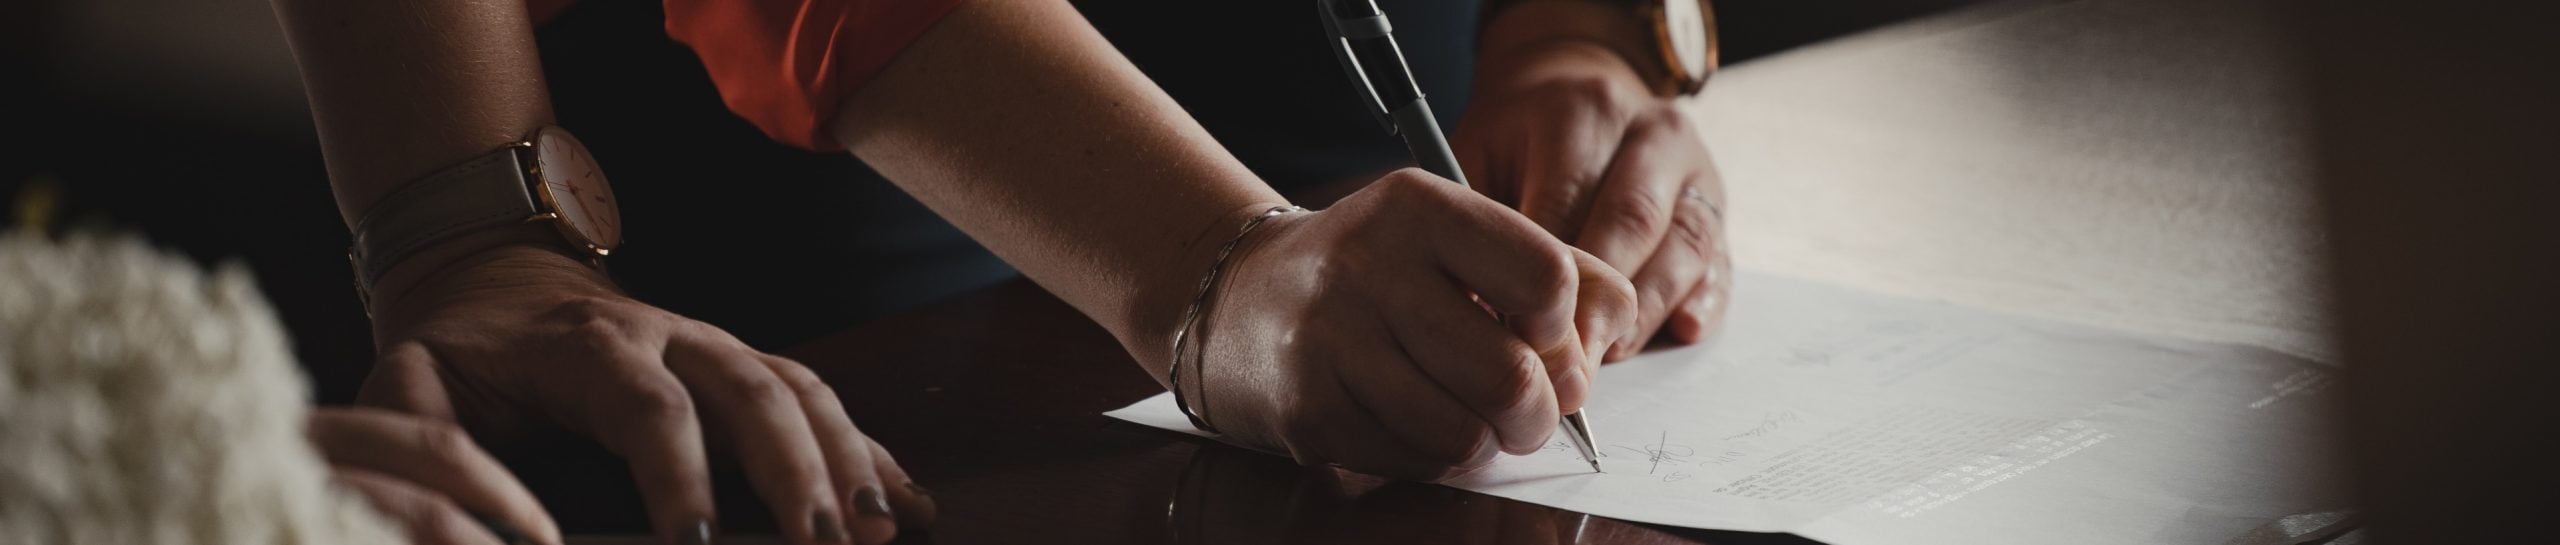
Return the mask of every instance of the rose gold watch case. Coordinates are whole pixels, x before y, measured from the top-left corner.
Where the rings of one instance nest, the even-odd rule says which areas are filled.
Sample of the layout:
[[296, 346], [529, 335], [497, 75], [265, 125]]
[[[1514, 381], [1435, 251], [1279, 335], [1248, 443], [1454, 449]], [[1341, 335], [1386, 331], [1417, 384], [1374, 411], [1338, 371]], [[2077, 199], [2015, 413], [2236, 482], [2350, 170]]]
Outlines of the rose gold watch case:
[[605, 177], [582, 143], [562, 127], [550, 126], [538, 130], [518, 145], [527, 148], [531, 156], [527, 171], [532, 191], [546, 212], [532, 217], [527, 221], [551, 221], [572, 248], [600, 257], [607, 255], [623, 242], [617, 202]]
[[1666, 73], [1666, 81], [1660, 82], [1663, 87], [1679, 95], [1692, 95], [1698, 92], [1718, 66], [1718, 41], [1713, 12], [1708, 0], [1653, 0], [1646, 3], [1644, 13], [1652, 26]]

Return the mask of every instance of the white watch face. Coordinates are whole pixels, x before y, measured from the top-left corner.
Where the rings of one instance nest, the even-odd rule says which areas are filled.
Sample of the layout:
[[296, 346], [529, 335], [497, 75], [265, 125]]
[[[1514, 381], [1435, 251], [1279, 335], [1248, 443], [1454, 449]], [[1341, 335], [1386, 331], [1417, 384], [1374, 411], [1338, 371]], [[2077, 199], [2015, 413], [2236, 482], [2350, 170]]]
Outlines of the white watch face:
[[1669, 0], [1664, 2], [1662, 24], [1673, 58], [1669, 60], [1685, 79], [1704, 79], [1716, 67], [1712, 23], [1705, 8], [1706, 0]]
[[533, 138], [537, 173], [543, 201], [557, 214], [561, 233], [573, 243], [586, 245], [600, 255], [618, 246], [621, 241], [618, 206], [609, 184], [584, 146], [564, 129], [554, 126], [538, 130]]

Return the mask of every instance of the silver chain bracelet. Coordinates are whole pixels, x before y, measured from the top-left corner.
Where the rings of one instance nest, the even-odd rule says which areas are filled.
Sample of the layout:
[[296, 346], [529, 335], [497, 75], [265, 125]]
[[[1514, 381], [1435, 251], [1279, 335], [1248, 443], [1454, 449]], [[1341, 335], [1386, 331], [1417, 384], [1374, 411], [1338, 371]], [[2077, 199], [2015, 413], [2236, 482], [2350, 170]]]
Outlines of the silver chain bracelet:
[[[1190, 333], [1202, 316], [1202, 311], [1215, 283], [1232, 254], [1246, 236], [1267, 220], [1288, 213], [1305, 212], [1309, 209], [1292, 205], [1272, 207], [1246, 222], [1235, 235], [1220, 248], [1211, 266], [1200, 281], [1194, 298], [1189, 304], [1173, 335], [1172, 360], [1168, 369], [1168, 381], [1178, 408], [1196, 429], [1215, 434], [1219, 433], [1199, 412], [1194, 410], [1184, 394], [1180, 379], [1184, 349], [1190, 338]], [[1206, 382], [1201, 379], [1201, 393], [1205, 396]], [[1205, 353], [1199, 365], [1205, 366]]]

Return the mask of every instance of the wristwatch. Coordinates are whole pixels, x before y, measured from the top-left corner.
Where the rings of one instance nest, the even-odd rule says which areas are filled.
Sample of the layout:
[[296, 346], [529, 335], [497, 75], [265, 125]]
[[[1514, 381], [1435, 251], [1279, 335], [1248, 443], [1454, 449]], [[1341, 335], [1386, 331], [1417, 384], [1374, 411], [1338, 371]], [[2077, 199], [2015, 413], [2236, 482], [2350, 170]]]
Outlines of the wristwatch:
[[1663, 71], [1661, 81], [1656, 82], [1657, 90], [1668, 90], [1680, 96], [1694, 95], [1702, 89], [1708, 78], [1718, 66], [1718, 49], [1716, 29], [1709, 0], [1636, 0], [1637, 8], [1651, 28], [1659, 53]]
[[471, 232], [512, 224], [551, 223], [565, 248], [596, 267], [622, 241], [618, 207], [609, 184], [584, 146], [564, 128], [546, 125], [519, 141], [437, 172], [380, 198], [356, 223], [349, 258], [355, 269], [359, 292], [369, 301], [372, 286], [393, 266], [425, 247]]
[[1612, 42], [1612, 47], [1643, 75], [1658, 96], [1688, 96], [1698, 93], [1718, 65], [1718, 38], [1712, 7], [1707, 0], [1486, 0], [1482, 22], [1490, 26], [1504, 9], [1517, 5], [1550, 2], [1593, 5], [1626, 12], [1628, 16], [1622, 20], [1595, 22], [1577, 19], [1537, 21], [1533, 28], [1551, 35], [1580, 36], [1625, 36], [1641, 32], [1650, 46]]

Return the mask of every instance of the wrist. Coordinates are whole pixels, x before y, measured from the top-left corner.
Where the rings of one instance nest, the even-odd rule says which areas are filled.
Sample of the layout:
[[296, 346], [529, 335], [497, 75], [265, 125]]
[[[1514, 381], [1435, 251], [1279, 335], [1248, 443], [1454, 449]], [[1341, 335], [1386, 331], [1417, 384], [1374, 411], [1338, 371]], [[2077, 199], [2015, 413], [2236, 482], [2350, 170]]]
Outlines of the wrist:
[[432, 294], [458, 271], [473, 269], [495, 261], [527, 264], [525, 270], [506, 272], [504, 276], [530, 278], [561, 276], [578, 278], [584, 283], [610, 289], [610, 281], [599, 271], [567, 250], [554, 226], [542, 223], [523, 223], [483, 229], [451, 237], [421, 248], [387, 268], [362, 294], [378, 328], [406, 314], [407, 309], [432, 306], [442, 298]]
[[1478, 85], [1520, 77], [1558, 48], [1606, 52], [1605, 56], [1592, 56], [1611, 70], [1623, 70], [1641, 83], [1663, 79], [1663, 64], [1647, 20], [1623, 2], [1604, 0], [1519, 0], [1503, 4], [1483, 25], [1478, 45]]
[[[1160, 380], [1170, 380], [1170, 367], [1181, 355], [1174, 351], [1177, 333], [1197, 334], [1199, 325], [1184, 323], [1195, 300], [1201, 302], [1199, 312], [1205, 313], [1214, 305], [1215, 291], [1203, 295], [1202, 290], [1213, 269], [1220, 269], [1217, 283], [1222, 285], [1236, 273], [1235, 263], [1251, 250], [1255, 240], [1265, 240], [1291, 218], [1283, 217], [1270, 218], [1249, 233], [1239, 233], [1241, 229], [1274, 208], [1291, 206], [1283, 200], [1248, 204], [1211, 216], [1207, 224], [1198, 228], [1176, 252], [1150, 275], [1140, 296], [1130, 333], [1123, 335], [1123, 343], [1148, 371]], [[1237, 243], [1231, 254], [1222, 256], [1231, 241]]]

